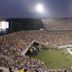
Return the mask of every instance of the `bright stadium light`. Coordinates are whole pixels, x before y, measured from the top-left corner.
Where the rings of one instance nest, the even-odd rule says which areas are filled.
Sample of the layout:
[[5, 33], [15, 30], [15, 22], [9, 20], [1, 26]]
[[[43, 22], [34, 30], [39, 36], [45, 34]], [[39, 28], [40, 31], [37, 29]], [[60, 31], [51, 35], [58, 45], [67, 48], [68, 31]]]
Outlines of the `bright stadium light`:
[[43, 13], [44, 9], [44, 6], [42, 4], [38, 4], [36, 7], [37, 12], [42, 13]]
[[9, 28], [9, 22], [5, 21], [1, 21], [0, 24], [0, 32], [2, 30], [3, 31]]

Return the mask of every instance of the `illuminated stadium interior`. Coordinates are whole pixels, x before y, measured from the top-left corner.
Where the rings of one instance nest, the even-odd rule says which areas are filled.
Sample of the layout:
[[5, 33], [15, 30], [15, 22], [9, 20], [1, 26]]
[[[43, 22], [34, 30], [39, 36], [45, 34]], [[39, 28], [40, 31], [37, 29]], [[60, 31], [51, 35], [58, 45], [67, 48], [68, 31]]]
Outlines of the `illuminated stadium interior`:
[[1, 0], [0, 3], [0, 72], [72, 72], [72, 1], [68, 0], [69, 1], [65, 0], [7, 0], [5, 1]]
[[[0, 31], [0, 56], [1, 54], [0, 59], [0, 68], [2, 69], [3, 67], [8, 68], [10, 68], [17, 71], [17, 70], [20, 71], [25, 70], [31, 72], [37, 71], [44, 72], [42, 71], [46, 72], [45, 71], [47, 72], [58, 71], [62, 72], [62, 70], [65, 71], [65, 70], [67, 71], [68, 69], [71, 70], [72, 64], [72, 37], [71, 22], [68, 22], [72, 20], [70, 19], [71, 20], [64, 19], [60, 19], [61, 20], [59, 22], [59, 19], [54, 19], [55, 20], [47, 19], [49, 20], [45, 19], [44, 20], [42, 19], [8, 19], [5, 21], [1, 21], [0, 25], [1, 24], [6, 25], [8, 26], [3, 27], [1, 26], [2, 29], [1, 30], [4, 28], [6, 29], [2, 31]], [[67, 21], [68, 25], [63, 27], [64, 23], [65, 21], [65, 25]], [[50, 24], [50, 25], [46, 23], [49, 22]], [[60, 26], [60, 24], [61, 22], [62, 26]], [[48, 28], [45, 26], [48, 25]], [[58, 24], [55, 23], [57, 22]], [[50, 28], [49, 30], [47, 29]], [[60, 27], [60, 29], [58, 28]], [[57, 28], [54, 28], [55, 27]]]

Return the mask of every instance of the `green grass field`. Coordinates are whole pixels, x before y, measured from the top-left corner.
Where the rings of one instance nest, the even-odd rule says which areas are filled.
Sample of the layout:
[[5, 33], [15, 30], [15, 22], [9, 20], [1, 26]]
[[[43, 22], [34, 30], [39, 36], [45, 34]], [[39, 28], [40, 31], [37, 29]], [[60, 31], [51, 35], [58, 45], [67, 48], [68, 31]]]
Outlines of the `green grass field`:
[[41, 53], [40, 51], [38, 55], [34, 56], [33, 57], [37, 59], [39, 59], [43, 61], [47, 67], [48, 68], [54, 69], [57, 68], [71, 68], [72, 66], [72, 55], [69, 54], [71, 53], [67, 53], [69, 52], [65, 49], [58, 50], [56, 49], [42, 49]]

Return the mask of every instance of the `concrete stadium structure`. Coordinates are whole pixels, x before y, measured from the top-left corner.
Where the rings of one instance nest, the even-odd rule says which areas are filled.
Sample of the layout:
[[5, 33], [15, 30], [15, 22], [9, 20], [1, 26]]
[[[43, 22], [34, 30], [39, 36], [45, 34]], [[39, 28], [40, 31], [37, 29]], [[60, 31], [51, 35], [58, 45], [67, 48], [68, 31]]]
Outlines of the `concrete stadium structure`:
[[62, 19], [42, 19], [42, 21], [47, 29], [50, 30], [72, 30], [72, 18], [67, 19], [69, 18], [64, 18]]

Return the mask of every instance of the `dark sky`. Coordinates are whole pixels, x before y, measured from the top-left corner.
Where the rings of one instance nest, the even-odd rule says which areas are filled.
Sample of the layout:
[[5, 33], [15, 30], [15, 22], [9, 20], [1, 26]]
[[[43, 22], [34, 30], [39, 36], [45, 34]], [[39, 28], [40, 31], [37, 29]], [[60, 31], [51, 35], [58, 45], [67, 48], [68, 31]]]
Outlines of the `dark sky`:
[[[11, 18], [62, 18], [66, 17], [67, 18], [72, 17], [72, 0], [0, 0], [0, 17]], [[37, 4], [43, 4], [44, 6], [44, 13], [41, 13], [41, 14], [36, 11], [35, 8]]]

